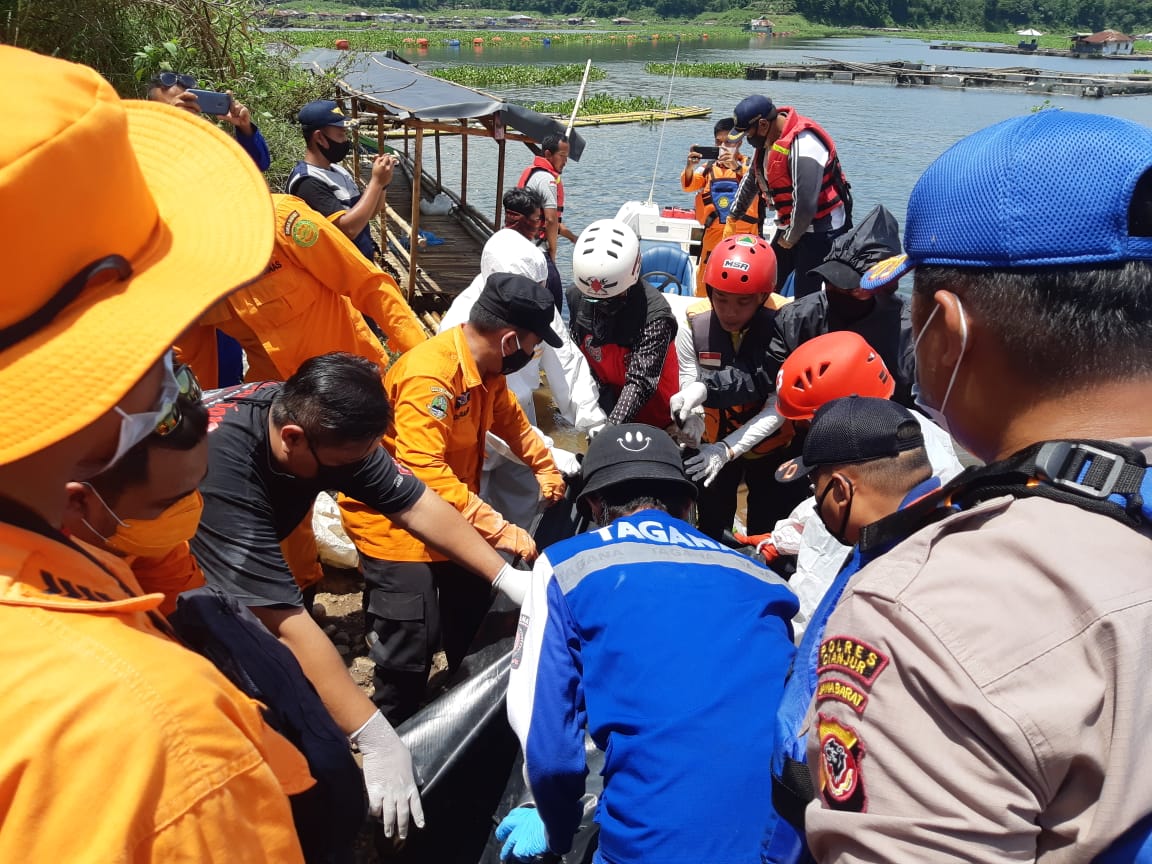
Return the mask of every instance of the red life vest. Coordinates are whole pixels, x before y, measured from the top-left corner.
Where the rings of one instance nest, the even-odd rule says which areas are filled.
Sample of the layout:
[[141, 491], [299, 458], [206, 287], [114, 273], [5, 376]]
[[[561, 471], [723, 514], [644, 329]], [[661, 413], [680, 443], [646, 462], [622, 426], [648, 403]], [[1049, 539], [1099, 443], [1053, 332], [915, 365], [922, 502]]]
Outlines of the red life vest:
[[[629, 422], [643, 423], [663, 429], [667, 428], [672, 422], [669, 404], [671, 398], [679, 389], [679, 366], [674, 341], [669, 346], [657, 385], [656, 391]], [[601, 386], [607, 386], [618, 394], [626, 382], [626, 371], [631, 348], [611, 343], [594, 346], [590, 344], [593, 338], [591, 334], [586, 334], [579, 346], [586, 359], [595, 378]]]
[[784, 227], [790, 223], [793, 206], [793, 181], [790, 171], [790, 158], [793, 141], [801, 133], [807, 131], [814, 133], [829, 152], [817, 200], [817, 208], [814, 219], [818, 219], [828, 215], [839, 205], [846, 204], [845, 197], [847, 183], [838, 159], [834, 142], [825, 130], [812, 120], [799, 114], [792, 107], [780, 107], [780, 111], [786, 118], [784, 131], [767, 151], [766, 167], [755, 172], [763, 194], [772, 201], [778, 224]]
[[[556, 182], [556, 198], [558, 217], [562, 222], [564, 207], [564, 190], [560, 174], [544, 156], [537, 156], [532, 163], [523, 172], [517, 184], [517, 188], [526, 188], [529, 179], [537, 172], [542, 170], [552, 175]], [[542, 226], [538, 234], [538, 239], [546, 238], [546, 229]]]

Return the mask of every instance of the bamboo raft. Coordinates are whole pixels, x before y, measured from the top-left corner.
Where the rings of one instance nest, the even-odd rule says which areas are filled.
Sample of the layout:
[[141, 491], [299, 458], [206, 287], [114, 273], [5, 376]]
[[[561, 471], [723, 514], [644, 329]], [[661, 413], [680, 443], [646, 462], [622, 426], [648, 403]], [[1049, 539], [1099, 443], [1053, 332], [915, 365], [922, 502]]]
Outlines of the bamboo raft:
[[[656, 122], [665, 120], [699, 118], [706, 117], [711, 114], [711, 108], [695, 106], [671, 107], [667, 110], [662, 109], [578, 116], [573, 125], [577, 127], [609, 125], [644, 122]], [[549, 115], [566, 123], [568, 117], [559, 115]]]
[[1133, 74], [1092, 74], [1078, 75], [1024, 67], [996, 68], [961, 67], [898, 61], [883, 63], [853, 63], [812, 58], [819, 62], [802, 64], [772, 65], [747, 65], [745, 77], [749, 80], [800, 81], [820, 81], [844, 84], [870, 84], [903, 87], [936, 86], [945, 89], [985, 89], [1016, 90], [1030, 93], [1080, 96], [1094, 98], [1108, 96], [1152, 94], [1152, 76]]

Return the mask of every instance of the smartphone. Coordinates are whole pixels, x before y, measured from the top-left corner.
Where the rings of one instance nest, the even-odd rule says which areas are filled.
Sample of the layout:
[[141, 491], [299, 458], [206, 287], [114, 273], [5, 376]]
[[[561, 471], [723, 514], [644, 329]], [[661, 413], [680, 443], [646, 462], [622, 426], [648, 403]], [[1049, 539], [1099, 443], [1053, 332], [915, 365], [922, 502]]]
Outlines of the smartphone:
[[702, 159], [707, 160], [715, 160], [719, 158], [720, 152], [719, 146], [709, 146], [693, 145], [691, 149], [695, 152], [699, 153]]
[[212, 115], [223, 116], [228, 114], [231, 110], [232, 100], [231, 96], [225, 93], [198, 89], [190, 89], [186, 91], [195, 95], [201, 112]]

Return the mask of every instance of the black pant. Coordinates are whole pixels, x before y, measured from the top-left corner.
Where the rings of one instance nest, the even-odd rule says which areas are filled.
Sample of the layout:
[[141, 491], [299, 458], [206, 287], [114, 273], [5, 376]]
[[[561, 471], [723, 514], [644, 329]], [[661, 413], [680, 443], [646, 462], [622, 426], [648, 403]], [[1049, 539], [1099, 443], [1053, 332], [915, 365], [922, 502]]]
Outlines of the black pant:
[[563, 313], [564, 292], [563, 285], [563, 280], [557, 265], [544, 249], [548, 272], [546, 286], [552, 294], [558, 312]]
[[458, 668], [490, 605], [491, 585], [481, 577], [452, 562], [393, 562], [374, 559], [361, 554], [359, 564], [365, 580], [363, 603], [366, 631], [369, 635], [371, 657], [375, 663], [373, 700], [393, 726], [402, 721], [419, 709], [424, 694], [434, 654], [442, 644], [450, 669]]
[[738, 487], [742, 480], [748, 488], [746, 529], [749, 534], [758, 534], [771, 531], [777, 521], [786, 517], [796, 505], [810, 494], [809, 485], [801, 481], [788, 484], [777, 483], [774, 475], [780, 464], [795, 455], [789, 446], [755, 458], [738, 458], [726, 464], [709, 487], [698, 486], [697, 519], [699, 530], [714, 539], [719, 539], [725, 530], [731, 530], [737, 507]]
[[810, 275], [810, 271], [822, 263], [830, 250], [833, 241], [843, 230], [828, 232], [812, 232], [803, 234], [798, 242], [790, 249], [782, 249], [774, 242], [773, 249], [777, 257], [777, 290], [781, 289], [790, 273], [795, 272], [795, 280], [794, 295], [797, 299], [819, 291], [821, 287], [822, 277]]

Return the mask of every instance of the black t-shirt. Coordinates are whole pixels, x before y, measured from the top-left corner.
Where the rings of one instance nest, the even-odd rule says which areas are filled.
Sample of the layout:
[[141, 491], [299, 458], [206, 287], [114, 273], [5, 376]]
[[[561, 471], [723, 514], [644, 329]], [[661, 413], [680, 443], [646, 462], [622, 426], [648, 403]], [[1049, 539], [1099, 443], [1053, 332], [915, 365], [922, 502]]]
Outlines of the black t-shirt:
[[307, 516], [319, 491], [339, 490], [383, 513], [395, 513], [412, 506], [424, 492], [425, 484], [397, 466], [382, 445], [357, 465], [322, 470], [317, 478], [297, 478], [276, 467], [269, 449], [268, 422], [271, 401], [282, 385], [267, 382], [232, 388], [208, 399], [210, 421], [208, 473], [199, 488], [205, 502], [200, 524], [191, 548], [208, 581], [250, 606], [302, 605], [301, 593], [289, 571], [279, 545]]

